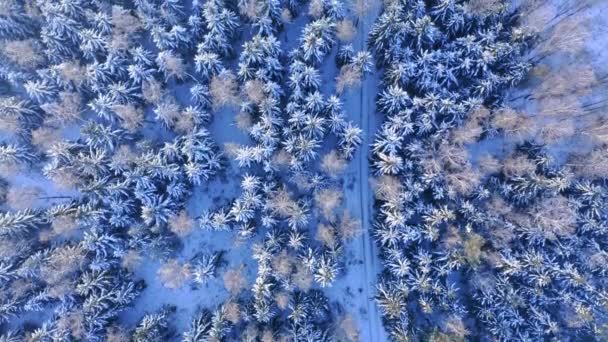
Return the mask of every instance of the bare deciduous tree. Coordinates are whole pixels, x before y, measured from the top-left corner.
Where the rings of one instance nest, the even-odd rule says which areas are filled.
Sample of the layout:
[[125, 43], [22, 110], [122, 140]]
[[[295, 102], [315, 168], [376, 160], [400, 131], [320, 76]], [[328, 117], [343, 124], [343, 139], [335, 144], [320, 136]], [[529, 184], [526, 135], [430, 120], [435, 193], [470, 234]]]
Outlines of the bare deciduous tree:
[[68, 169], [65, 169], [58, 172], [54, 172], [48, 175], [54, 184], [56, 186], [60, 189], [65, 190], [69, 190], [73, 189], [81, 182], [81, 178], [78, 175], [77, 171]]
[[317, 227], [317, 232], [315, 237], [317, 241], [321, 242], [324, 246], [331, 249], [335, 247], [337, 243], [336, 232], [334, 227], [328, 224], [321, 223]]
[[296, 271], [293, 276], [292, 280], [297, 287], [303, 291], [308, 291], [312, 286], [313, 280], [313, 276], [305, 265], [299, 262], [296, 266]]
[[349, 64], [342, 67], [339, 74], [336, 78], [336, 92], [340, 95], [346, 88], [355, 88], [359, 87], [362, 81], [362, 75], [361, 71], [358, 67]]
[[119, 104], [112, 107], [113, 111], [117, 114], [121, 121], [121, 125], [126, 129], [131, 132], [135, 132], [141, 128], [143, 124], [144, 120], [144, 112], [143, 108], [137, 107], [132, 104]]
[[370, 5], [369, 0], [353, 0], [352, 7], [353, 11], [358, 18], [362, 18], [366, 16], [371, 6]]
[[551, 20], [555, 18], [558, 12], [551, 2], [542, 0], [532, 0], [524, 3], [522, 10], [522, 16], [525, 28], [535, 33], [539, 33], [543, 31], [548, 27]]
[[275, 295], [275, 301], [280, 309], [283, 310], [287, 309], [289, 306], [290, 301], [290, 297], [289, 293], [283, 291], [279, 292]]
[[450, 338], [462, 339], [464, 340], [470, 333], [461, 317], [451, 316], [446, 320], [445, 325], [445, 330], [450, 336]]
[[288, 24], [292, 22], [293, 20], [293, 15], [289, 9], [288, 8], [284, 8], [281, 13], [281, 19], [283, 23]]
[[608, 121], [601, 113], [598, 118], [593, 118], [590, 123], [587, 127], [583, 127], [580, 132], [583, 136], [587, 137], [593, 142], [600, 145], [608, 144]]
[[351, 215], [347, 210], [344, 210], [340, 218], [337, 228], [339, 234], [341, 238], [344, 242], [349, 241], [360, 235], [362, 231], [361, 221], [354, 218]]
[[481, 175], [476, 170], [469, 166], [466, 166], [461, 169], [457, 171], [452, 171], [447, 173], [446, 178], [448, 184], [450, 188], [458, 194], [464, 195], [468, 195], [472, 193], [481, 182]]
[[575, 122], [571, 119], [565, 119], [567, 120], [553, 121], [549, 121], [544, 124], [540, 131], [540, 139], [543, 143], [548, 144], [552, 144], [557, 142], [562, 141], [574, 136], [576, 133]]
[[545, 55], [557, 52], [577, 53], [583, 50], [591, 34], [586, 22], [586, 18], [582, 16], [574, 16], [558, 23], [552, 28], [547, 38], [540, 43], [537, 49], [538, 49], [540, 53]]
[[61, 140], [61, 135], [59, 131], [55, 128], [46, 126], [41, 127], [36, 129], [32, 131], [32, 144], [40, 150], [45, 150], [52, 146], [56, 143]]
[[242, 265], [237, 268], [230, 269], [224, 273], [223, 278], [224, 286], [229, 293], [233, 295], [238, 295], [242, 291], [248, 287], [248, 282], [243, 273], [244, 269], [244, 265]]
[[403, 190], [403, 186], [397, 177], [386, 175], [381, 176], [370, 181], [374, 190], [375, 196], [378, 200], [381, 200], [387, 202], [392, 202], [394, 203], [399, 201]]
[[464, 147], [451, 144], [447, 142], [443, 142], [439, 147], [437, 151], [436, 156], [430, 156], [437, 159], [441, 163], [443, 170], [459, 170], [469, 163], [469, 153]]
[[331, 150], [328, 154], [324, 155], [321, 163], [321, 167], [323, 171], [327, 173], [330, 177], [336, 178], [343, 173], [347, 166], [347, 161], [335, 150]]
[[80, 62], [76, 60], [67, 61], [53, 67], [56, 69], [61, 77], [65, 82], [70, 83], [77, 87], [82, 86], [87, 80], [87, 76], [86, 67], [80, 64]]
[[112, 23], [113, 27], [112, 31], [112, 35], [109, 46], [114, 49], [128, 49], [133, 35], [142, 28], [142, 25], [138, 18], [130, 14], [129, 10], [115, 4], [112, 8]]
[[464, 256], [467, 262], [470, 266], [475, 268], [480, 264], [482, 260], [483, 254], [482, 248], [485, 243], [485, 239], [481, 235], [474, 233], [469, 233], [466, 237], [463, 244], [463, 248]]
[[159, 81], [153, 80], [151, 81], [144, 81], [142, 84], [142, 96], [148, 103], [153, 104], [159, 104], [163, 98], [165, 94], [165, 90], [163, 89], [162, 85]]
[[226, 303], [223, 306], [225, 312], [226, 318], [229, 321], [233, 324], [237, 324], [242, 320], [243, 316], [242, 312], [243, 308], [236, 302], [231, 300]]
[[344, 335], [346, 342], [359, 342], [360, 340], [359, 330], [357, 322], [351, 314], [347, 314], [341, 319], [339, 324], [340, 330]]
[[4, 131], [4, 132], [13, 134], [18, 132], [21, 128], [20, 122], [19, 120], [19, 116], [15, 115], [11, 115], [7, 113], [2, 113], [5, 115], [0, 116], [0, 130]]
[[174, 233], [180, 237], [183, 238], [190, 234], [194, 226], [194, 220], [191, 218], [189, 216], [185, 210], [181, 210], [178, 215], [172, 218], [169, 222], [169, 229]]
[[106, 331], [106, 341], [109, 342], [128, 342], [131, 340], [129, 335], [127, 331], [123, 328], [118, 326], [112, 325]]
[[261, 12], [263, 9], [263, 7], [258, 0], [241, 0], [238, 7], [239, 9], [239, 14], [245, 16], [251, 20], [254, 21], [260, 17]]
[[256, 104], [260, 104], [266, 97], [264, 90], [264, 83], [259, 80], [250, 80], [245, 83], [244, 91], [246, 95], [249, 100]]
[[248, 132], [252, 126], [253, 124], [253, 119], [249, 113], [242, 111], [240, 111], [235, 117], [235, 121], [237, 128], [244, 132]]
[[6, 202], [8, 206], [16, 210], [22, 210], [34, 207], [34, 203], [42, 196], [44, 195], [44, 191], [40, 187], [32, 186], [17, 187], [13, 186], [9, 190], [6, 197]]
[[321, 0], [311, 0], [309, 4], [308, 14], [314, 18], [318, 18], [322, 16], [323, 14], [324, 6], [324, 2]]
[[159, 69], [164, 73], [167, 79], [174, 78], [181, 80], [185, 79], [187, 67], [182, 57], [181, 57], [170, 51], [162, 51], [157, 58], [157, 64], [159, 65]]
[[71, 292], [75, 284], [72, 280], [73, 276], [83, 268], [87, 263], [86, 252], [81, 246], [77, 246], [64, 245], [54, 250], [50, 255], [47, 262], [41, 269], [41, 276], [47, 283], [51, 284], [53, 295], [59, 297]]
[[507, 137], [514, 141], [519, 142], [529, 139], [534, 136], [536, 129], [534, 120], [524, 113], [516, 111], [508, 106], [495, 112], [492, 119], [492, 126], [497, 129], [501, 129]]
[[210, 83], [210, 92], [213, 106], [216, 110], [227, 105], [236, 105], [239, 103], [238, 90], [238, 83], [235, 76], [230, 71], [224, 71], [217, 75], [213, 76]]
[[469, 113], [469, 116], [464, 124], [454, 130], [451, 135], [451, 141], [453, 144], [460, 145], [468, 144], [476, 142], [483, 133], [482, 123], [490, 116], [490, 111], [486, 108], [482, 106], [476, 108]]
[[533, 161], [522, 155], [512, 155], [505, 159], [503, 163], [502, 170], [505, 175], [510, 178], [515, 177], [519, 177], [534, 174], [536, 169], [536, 165]]
[[533, 91], [534, 99], [539, 99], [547, 97], [559, 97], [576, 95], [581, 96], [589, 94], [598, 81], [593, 68], [589, 65], [574, 64], [558, 70], [554, 70], [541, 77], [542, 81]]
[[23, 67], [34, 68], [44, 62], [44, 57], [37, 48], [33, 39], [28, 39], [24, 40], [16, 40], [4, 42], [0, 49], [1, 52], [11, 61]]
[[335, 211], [342, 203], [342, 199], [343, 195], [341, 191], [337, 189], [327, 188], [326, 189], [322, 189], [316, 192], [314, 197], [316, 206], [321, 212], [321, 213], [325, 219], [331, 222], [335, 221]]
[[273, 164], [281, 168], [286, 168], [290, 166], [291, 165], [292, 157], [285, 149], [281, 148], [278, 152], [273, 155]]
[[347, 19], [343, 19], [336, 24], [336, 34], [337, 38], [343, 42], [349, 42], [353, 40], [355, 36], [356, 32], [356, 29], [351, 20]]
[[75, 310], [60, 316], [56, 323], [58, 331], [63, 331], [67, 332], [76, 339], [84, 339], [86, 332], [84, 312], [79, 310]]
[[497, 173], [501, 168], [501, 164], [499, 160], [488, 154], [487, 154], [480, 157], [479, 162], [479, 166], [480, 172], [484, 175], [489, 175]]
[[286, 189], [280, 189], [275, 193], [274, 197], [269, 200], [267, 205], [274, 213], [278, 215], [283, 217], [287, 217], [291, 215], [294, 210], [294, 208], [297, 204], [292, 200], [291, 195]]
[[562, 196], [553, 197], [544, 199], [537, 205], [533, 208], [531, 213], [534, 225], [533, 227], [541, 230], [547, 240], [553, 241], [559, 238], [567, 237], [573, 234], [576, 229], [576, 212], [569, 204], [567, 199]]
[[130, 249], [122, 258], [121, 265], [128, 270], [132, 272], [140, 265], [143, 259], [143, 258], [140, 253], [135, 250]]
[[192, 131], [196, 127], [196, 123], [195, 112], [192, 111], [190, 107], [189, 107], [181, 111], [181, 115], [177, 119], [174, 127], [175, 131], [181, 134], [186, 134]]
[[488, 16], [498, 12], [505, 7], [504, 1], [500, 0], [471, 0], [464, 3], [466, 10], [476, 15], [483, 16]]
[[186, 281], [191, 278], [191, 272], [190, 268], [188, 264], [180, 264], [176, 259], [171, 259], [161, 266], [158, 270], [157, 274], [160, 280], [164, 287], [171, 289], [177, 289], [183, 286]]
[[59, 217], [54, 217], [51, 226], [53, 232], [55, 236], [69, 237], [76, 233], [78, 228], [78, 224], [73, 217], [65, 216], [57, 216]]
[[49, 123], [60, 125], [64, 125], [76, 122], [80, 119], [82, 111], [81, 108], [82, 99], [79, 93], [73, 92], [59, 92], [59, 101], [44, 104], [40, 106], [51, 117], [47, 119]]
[[273, 258], [271, 263], [273, 269], [277, 275], [285, 279], [287, 279], [291, 274], [294, 266], [296, 262], [292, 256], [291, 256], [284, 250]]

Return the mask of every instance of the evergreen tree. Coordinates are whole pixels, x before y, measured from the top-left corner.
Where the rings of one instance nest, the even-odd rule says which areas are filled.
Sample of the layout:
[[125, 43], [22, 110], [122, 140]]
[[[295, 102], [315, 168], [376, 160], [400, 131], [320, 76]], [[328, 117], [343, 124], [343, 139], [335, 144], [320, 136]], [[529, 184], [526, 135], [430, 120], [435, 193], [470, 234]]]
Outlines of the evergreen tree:
[[163, 307], [162, 309], [155, 313], [145, 315], [135, 329], [132, 336], [132, 340], [136, 342], [153, 341], [157, 342], [166, 341], [170, 336], [172, 332], [170, 326], [170, 315], [175, 311], [175, 307]]

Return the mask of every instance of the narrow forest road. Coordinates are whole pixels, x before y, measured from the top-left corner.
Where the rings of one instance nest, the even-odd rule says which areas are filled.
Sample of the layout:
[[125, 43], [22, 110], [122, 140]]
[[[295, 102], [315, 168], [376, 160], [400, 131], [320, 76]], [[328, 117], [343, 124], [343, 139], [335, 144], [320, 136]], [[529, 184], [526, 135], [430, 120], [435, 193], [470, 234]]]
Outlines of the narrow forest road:
[[[356, 319], [359, 341], [365, 342], [384, 342], [389, 340], [382, 323], [382, 319], [375, 300], [378, 275], [382, 269], [378, 254], [378, 250], [372, 237], [373, 205], [373, 192], [370, 187], [371, 172], [369, 163], [370, 147], [382, 118], [375, 115], [375, 100], [378, 89], [380, 73], [373, 69], [371, 73], [365, 77], [360, 87], [347, 90], [342, 96], [345, 112], [348, 118], [363, 131], [363, 141], [350, 162], [346, 171], [343, 186], [345, 205], [352, 217], [360, 221], [362, 226], [362, 232], [357, 238], [346, 245], [346, 264], [342, 274], [332, 287], [325, 289], [326, 294], [340, 305], [342, 313]], [[366, 42], [370, 31], [379, 13], [381, 4], [381, 0], [355, 0], [357, 3], [361, 1], [367, 5], [366, 9], [356, 24], [356, 35], [352, 43], [355, 52], [367, 50]], [[337, 76], [338, 70], [333, 70]], [[331, 78], [328, 82], [334, 82]]]
[[[388, 337], [383, 327], [379, 311], [375, 299], [377, 277], [381, 269], [377, 248], [372, 236], [373, 208], [373, 193], [370, 188], [370, 167], [369, 163], [370, 149], [378, 124], [375, 114], [375, 100], [379, 75], [375, 69], [365, 79], [359, 92], [360, 104], [357, 108], [355, 113], [351, 113], [351, 118], [355, 120], [364, 133], [364, 142], [357, 152], [358, 177], [355, 187], [359, 189], [357, 193], [360, 206], [361, 221], [363, 225], [363, 232], [360, 237], [364, 266], [365, 286], [364, 290], [367, 301], [367, 307], [369, 330], [369, 339], [374, 342], [387, 341]], [[378, 15], [380, 9], [379, 0], [362, 0], [366, 3], [367, 11], [359, 20], [357, 27], [357, 37], [354, 43], [356, 51], [363, 51], [367, 49], [367, 37]]]

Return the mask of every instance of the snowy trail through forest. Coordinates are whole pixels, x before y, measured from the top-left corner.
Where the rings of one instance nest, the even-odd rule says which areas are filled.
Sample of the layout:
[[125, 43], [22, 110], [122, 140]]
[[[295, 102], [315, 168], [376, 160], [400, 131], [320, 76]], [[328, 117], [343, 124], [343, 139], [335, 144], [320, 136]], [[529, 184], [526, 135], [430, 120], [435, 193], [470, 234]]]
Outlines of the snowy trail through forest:
[[[370, 145], [377, 127], [374, 112], [375, 105], [374, 100], [377, 89], [377, 74], [373, 73], [364, 82], [359, 91], [359, 104], [355, 112], [351, 114], [353, 118], [365, 133], [364, 142], [357, 152], [358, 177], [355, 187], [360, 205], [360, 219], [363, 225], [363, 231], [360, 237], [360, 243], [362, 247], [365, 284], [364, 288], [368, 314], [369, 336], [370, 341], [387, 341], [375, 299], [375, 286], [379, 269], [377, 249], [372, 237], [373, 201], [373, 196], [370, 190], [370, 167], [369, 163]], [[366, 43], [369, 32], [377, 16], [379, 8], [377, 0], [366, 1], [367, 13], [359, 19], [357, 28], [356, 51], [362, 51], [367, 49]]]

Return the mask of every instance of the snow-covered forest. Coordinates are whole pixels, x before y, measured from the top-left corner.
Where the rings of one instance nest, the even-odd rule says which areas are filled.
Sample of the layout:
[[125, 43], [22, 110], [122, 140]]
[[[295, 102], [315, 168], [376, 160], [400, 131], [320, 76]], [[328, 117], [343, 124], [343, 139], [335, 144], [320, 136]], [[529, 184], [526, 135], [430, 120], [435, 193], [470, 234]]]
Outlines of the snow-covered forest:
[[180, 341], [315, 342], [398, 341], [600, 341], [608, 339], [608, 23], [608, 0], [0, 0], [0, 342], [67, 341], [149, 342]]

